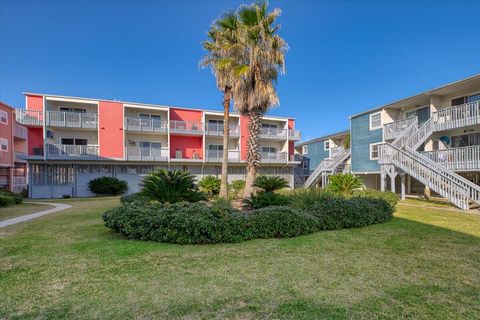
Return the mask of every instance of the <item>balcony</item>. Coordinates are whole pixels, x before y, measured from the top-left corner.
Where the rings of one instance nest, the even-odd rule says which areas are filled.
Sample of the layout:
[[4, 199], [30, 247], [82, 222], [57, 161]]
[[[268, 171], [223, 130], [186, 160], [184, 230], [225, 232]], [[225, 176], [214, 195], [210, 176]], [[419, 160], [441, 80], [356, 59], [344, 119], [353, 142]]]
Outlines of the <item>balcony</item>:
[[393, 140], [395, 139], [405, 130], [413, 123], [417, 121], [417, 117], [413, 117], [406, 119], [397, 121], [389, 123], [384, 125], [383, 130], [383, 134], [384, 140]]
[[287, 163], [288, 158], [288, 154], [285, 152], [261, 152], [260, 155], [261, 163]]
[[150, 119], [135, 118], [125, 117], [125, 129], [128, 131], [138, 132], [157, 133], [167, 133], [168, 129], [168, 122], [164, 120]]
[[301, 135], [299, 130], [297, 130], [289, 129], [289, 140], [292, 140], [297, 141], [301, 139]]
[[[205, 128], [206, 130], [205, 134], [209, 136], [223, 136], [224, 128], [223, 129], [223, 124], [212, 123], [208, 123]], [[230, 128], [229, 132], [229, 136], [232, 137], [238, 137], [239, 135], [239, 126], [235, 124], [229, 124], [229, 128]]]
[[17, 124], [15, 124], [14, 129], [14, 138], [15, 138], [23, 140], [27, 140], [28, 136], [28, 131], [26, 127], [21, 126]]
[[140, 147], [125, 147], [125, 154], [126, 160], [135, 161], [167, 161], [169, 154], [168, 148], [162, 148]]
[[173, 120], [174, 121], [170, 121], [170, 129], [172, 133], [175, 133], [189, 135], [202, 135], [203, 133], [203, 124], [198, 122], [185, 121], [181, 121]]
[[[221, 150], [207, 150], [206, 155], [206, 161], [209, 162], [222, 162], [223, 156], [223, 151]], [[240, 162], [240, 156], [239, 151], [228, 151], [228, 162], [231, 163], [236, 162]]]
[[13, 192], [18, 193], [22, 192], [23, 190], [27, 188], [27, 178], [24, 176], [13, 176], [13, 180], [12, 189]]
[[345, 148], [343, 147], [332, 147], [330, 150], [330, 157], [331, 159], [335, 158], [341, 154], [341, 153], [345, 151]]
[[469, 146], [465, 147], [453, 148], [442, 150], [430, 151], [422, 152], [423, 155], [436, 162], [440, 164], [446, 168], [455, 171], [459, 171], [480, 170], [480, 145], [475, 146]]
[[17, 122], [23, 125], [32, 126], [43, 126], [43, 111], [36, 110], [16, 109], [15, 113]]
[[63, 111], [48, 111], [46, 115], [46, 126], [69, 128], [75, 128], [96, 129], [98, 125], [98, 115], [93, 113], [61, 112]]
[[461, 105], [451, 107], [446, 109], [440, 110], [432, 114], [435, 126], [434, 127], [436, 131], [448, 130], [458, 128], [480, 124], [480, 101], [476, 101], [474, 102], [468, 103]]
[[287, 130], [282, 129], [270, 128], [262, 128], [260, 134], [260, 138], [265, 139], [278, 140], [282, 140], [286, 139], [287, 135]]
[[26, 152], [19, 151], [16, 151], [14, 152], [15, 156], [15, 162], [26, 162], [26, 159], [28, 156]]
[[46, 157], [49, 159], [94, 159], [98, 158], [99, 153], [99, 149], [98, 145], [73, 145], [51, 144], [46, 144]]

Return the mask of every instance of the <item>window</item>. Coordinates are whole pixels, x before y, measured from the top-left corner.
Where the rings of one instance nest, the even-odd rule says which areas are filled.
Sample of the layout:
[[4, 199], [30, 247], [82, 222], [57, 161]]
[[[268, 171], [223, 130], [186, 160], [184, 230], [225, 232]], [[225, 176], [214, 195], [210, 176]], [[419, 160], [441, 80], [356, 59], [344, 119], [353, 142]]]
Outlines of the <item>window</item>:
[[9, 151], [8, 150], [8, 140], [4, 138], [0, 138], [0, 151], [5, 152]]
[[8, 124], [8, 113], [6, 111], [0, 110], [0, 123], [4, 124]]
[[309, 162], [306, 160], [305, 159], [302, 163], [303, 168], [304, 170], [308, 170], [309, 168]]
[[455, 106], [464, 104], [465, 102], [466, 104], [467, 97], [463, 96], [465, 97], [459, 97], [451, 100], [451, 106]]
[[213, 151], [223, 151], [223, 145], [211, 144], [209, 144], [208, 149], [208, 150]]
[[223, 131], [223, 127], [224, 123], [223, 120], [210, 119], [209, 121], [208, 119], [208, 130], [213, 131]]
[[304, 145], [306, 146], [302, 146], [302, 154], [308, 154], [308, 145]]
[[324, 141], [324, 150], [330, 150], [330, 141], [326, 140], [328, 141]]
[[262, 146], [261, 148], [261, 152], [264, 153], [276, 153], [277, 151], [278, 150], [274, 147]]
[[480, 93], [479, 93], [472, 95], [468, 97], [468, 101], [469, 103], [471, 102], [480, 101]]
[[381, 143], [373, 143], [375, 144], [370, 144], [370, 160], [377, 160], [379, 157], [379, 145], [383, 144]]
[[370, 130], [374, 130], [382, 128], [381, 127], [381, 112], [376, 112], [378, 113], [370, 114], [369, 118], [370, 122]]
[[264, 134], [276, 135], [278, 133], [277, 126], [278, 125], [274, 124], [262, 123], [262, 128], [261, 132]]
[[88, 141], [87, 139], [77, 138], [61, 138], [61, 144], [64, 145], [88, 145]]

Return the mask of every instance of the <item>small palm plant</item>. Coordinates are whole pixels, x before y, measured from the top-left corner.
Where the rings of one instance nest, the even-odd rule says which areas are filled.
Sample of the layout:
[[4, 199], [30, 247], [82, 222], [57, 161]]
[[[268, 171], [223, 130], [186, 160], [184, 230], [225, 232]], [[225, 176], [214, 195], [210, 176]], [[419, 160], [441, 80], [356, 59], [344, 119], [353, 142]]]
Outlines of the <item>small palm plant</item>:
[[213, 176], [209, 175], [202, 178], [198, 183], [200, 190], [208, 194], [209, 197], [212, 197], [218, 195], [220, 191], [220, 187], [221, 183], [220, 179], [217, 178]]
[[354, 190], [359, 189], [363, 187], [363, 180], [356, 176], [352, 174], [347, 174], [340, 173], [330, 176], [328, 188], [332, 191], [345, 197], [348, 197], [352, 195]]
[[288, 188], [289, 186], [288, 182], [283, 178], [278, 176], [274, 176], [258, 175], [254, 182], [254, 186], [260, 188], [265, 192], [271, 192], [285, 188]]
[[142, 194], [143, 194], [152, 200], [156, 200], [162, 203], [174, 203], [184, 201], [191, 202], [195, 202], [206, 199], [205, 194], [199, 191], [195, 183], [195, 177], [188, 172], [185, 172], [177, 170], [169, 171], [165, 169], [161, 169], [158, 171], [152, 173], [145, 177], [142, 183]]

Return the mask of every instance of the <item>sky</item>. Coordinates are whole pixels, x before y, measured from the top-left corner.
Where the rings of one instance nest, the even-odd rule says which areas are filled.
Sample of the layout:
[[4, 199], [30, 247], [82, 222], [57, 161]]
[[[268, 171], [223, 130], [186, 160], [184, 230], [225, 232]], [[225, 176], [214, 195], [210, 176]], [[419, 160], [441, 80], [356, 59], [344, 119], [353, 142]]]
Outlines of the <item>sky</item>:
[[[201, 44], [211, 23], [226, 10], [235, 10], [243, 1], [44, 1], [0, 0], [0, 100], [15, 107], [24, 107], [25, 100], [21, 92], [33, 92], [221, 110], [222, 93], [218, 91], [211, 70], [198, 68], [203, 53]], [[280, 35], [290, 44], [286, 59], [287, 73], [278, 79], [277, 89], [281, 104], [269, 114], [294, 117], [304, 140], [348, 129], [348, 116], [369, 109], [457, 80], [480, 73], [480, 1], [429, 2], [425, 1], [270, 1], [270, 8], [278, 7], [282, 10]]]

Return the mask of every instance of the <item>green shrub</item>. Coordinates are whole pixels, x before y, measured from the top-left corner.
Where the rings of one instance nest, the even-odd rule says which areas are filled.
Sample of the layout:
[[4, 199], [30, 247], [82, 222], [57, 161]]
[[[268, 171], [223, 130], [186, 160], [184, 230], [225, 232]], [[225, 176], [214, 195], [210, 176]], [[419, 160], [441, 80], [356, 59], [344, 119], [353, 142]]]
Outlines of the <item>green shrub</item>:
[[246, 214], [247, 218], [247, 223], [246, 238], [274, 238], [293, 237], [308, 234], [317, 231], [317, 221], [313, 216], [301, 210], [297, 210], [293, 208], [284, 206], [273, 206], [271, 207], [254, 210]]
[[243, 190], [245, 186], [245, 181], [243, 180], [234, 180], [229, 184], [230, 196], [233, 198], [238, 198], [240, 194]]
[[127, 195], [125, 195], [120, 198], [121, 203], [124, 204], [135, 202], [141, 203], [145, 203], [149, 201], [148, 197], [143, 194], [139, 192], [135, 193], [134, 193]]
[[[23, 203], [23, 196], [19, 193], [15, 193], [5, 190], [0, 190], [0, 195], [12, 198], [13, 203], [11, 204], [19, 204]], [[10, 201], [4, 200], [5, 203], [5, 201], [9, 202]], [[8, 206], [7, 204], [6, 206]]]
[[6, 207], [11, 206], [15, 204], [15, 200], [12, 196], [5, 194], [0, 194], [0, 208], [2, 207]]
[[260, 188], [264, 191], [267, 192], [271, 192], [285, 188], [288, 188], [289, 186], [288, 182], [285, 179], [278, 176], [272, 176], [260, 175], [256, 177], [256, 178], [253, 185], [256, 187]]
[[227, 242], [239, 242], [245, 238], [245, 216], [230, 208], [220, 208], [210, 207], [203, 203], [187, 203], [183, 202], [170, 205], [163, 205], [158, 203], [139, 206], [134, 203], [126, 204], [122, 207], [109, 210], [102, 216], [106, 226], [130, 239], [150, 240], [173, 243], [186, 244], [201, 244]]
[[165, 169], [160, 169], [159, 171], [151, 173], [145, 177], [142, 183], [142, 193], [151, 200], [156, 200], [162, 203], [175, 203], [184, 201], [191, 202], [196, 202], [206, 199], [206, 195], [202, 192], [198, 190], [198, 188], [195, 184], [195, 177], [188, 172], [185, 172], [177, 170], [169, 171]]
[[88, 182], [88, 187], [91, 192], [100, 195], [118, 195], [123, 193], [128, 190], [128, 185], [126, 181], [119, 179], [115, 177], [108, 177], [100, 177], [92, 180]]
[[317, 219], [319, 229], [324, 230], [335, 230], [344, 228], [361, 227], [377, 223], [389, 221], [392, 217], [394, 209], [387, 201], [380, 199], [354, 197], [348, 199], [337, 197], [315, 203], [308, 211]]
[[399, 200], [399, 197], [395, 193], [388, 191], [383, 192], [381, 191], [370, 189], [367, 189], [363, 190], [355, 191], [353, 194], [354, 197], [358, 197], [374, 199], [382, 199], [388, 202], [392, 207], [393, 208], [395, 208]]
[[201, 191], [207, 193], [209, 197], [212, 197], [218, 195], [220, 190], [221, 180], [213, 176], [208, 175], [204, 177], [199, 181], [198, 185]]
[[319, 202], [335, 197], [335, 195], [332, 191], [328, 189], [312, 188], [301, 188], [293, 191], [288, 194], [290, 201], [291, 206], [295, 208], [307, 209], [314, 205], [315, 203]]
[[363, 187], [363, 180], [356, 176], [352, 174], [348, 173], [348, 174], [339, 173], [329, 177], [329, 183], [328, 188], [332, 191], [342, 196], [347, 197], [352, 195], [353, 191]]
[[271, 206], [280, 206], [289, 204], [289, 199], [286, 195], [270, 192], [258, 192], [256, 195], [252, 194], [250, 198], [245, 198], [243, 201], [244, 207], [247, 209], [258, 209]]

